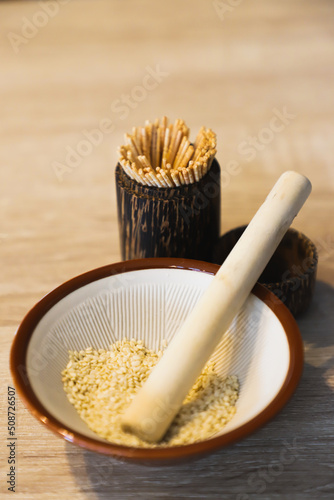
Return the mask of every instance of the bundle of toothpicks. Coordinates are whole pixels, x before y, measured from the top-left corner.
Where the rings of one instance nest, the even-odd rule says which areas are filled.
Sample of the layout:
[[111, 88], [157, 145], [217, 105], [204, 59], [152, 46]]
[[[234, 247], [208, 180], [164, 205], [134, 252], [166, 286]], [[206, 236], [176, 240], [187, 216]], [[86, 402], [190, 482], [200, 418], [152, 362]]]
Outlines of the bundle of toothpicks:
[[211, 129], [201, 128], [193, 145], [189, 140], [189, 129], [183, 120], [177, 119], [174, 124], [168, 124], [168, 119], [164, 116], [161, 120], [157, 119], [153, 124], [146, 119], [145, 126], [132, 128], [132, 134], [125, 134], [125, 144], [119, 148], [119, 161], [126, 174], [132, 179], [143, 185], [154, 186], [161, 188], [172, 187], [190, 184], [197, 182], [209, 171], [216, 152], [216, 135]]

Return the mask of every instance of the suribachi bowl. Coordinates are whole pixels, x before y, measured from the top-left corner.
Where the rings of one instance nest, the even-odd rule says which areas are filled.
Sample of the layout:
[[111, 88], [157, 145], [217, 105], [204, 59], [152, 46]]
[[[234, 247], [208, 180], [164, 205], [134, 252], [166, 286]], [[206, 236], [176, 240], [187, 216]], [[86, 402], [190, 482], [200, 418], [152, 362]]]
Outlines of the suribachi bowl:
[[241, 385], [234, 418], [213, 437], [191, 444], [169, 447], [139, 448], [116, 445], [101, 438], [87, 427], [68, 400], [62, 385], [61, 373], [68, 361], [68, 350], [81, 350], [91, 347], [108, 349], [110, 344], [125, 337], [141, 339], [148, 348], [158, 350], [165, 338], [169, 343], [212, 279], [220, 266], [204, 262], [185, 259], [160, 259], [135, 260], [118, 263], [93, 270], [72, 279], [52, 291], [33, 307], [23, 320], [13, 341], [10, 362], [14, 384], [25, 405], [38, 420], [64, 439], [92, 451], [139, 461], [159, 463], [196, 456], [216, 450], [242, 438], [260, 427], [277, 413], [287, 402], [297, 386], [303, 368], [303, 345], [297, 325], [290, 312], [276, 296], [258, 283], [212, 356], [220, 376], [237, 375]]

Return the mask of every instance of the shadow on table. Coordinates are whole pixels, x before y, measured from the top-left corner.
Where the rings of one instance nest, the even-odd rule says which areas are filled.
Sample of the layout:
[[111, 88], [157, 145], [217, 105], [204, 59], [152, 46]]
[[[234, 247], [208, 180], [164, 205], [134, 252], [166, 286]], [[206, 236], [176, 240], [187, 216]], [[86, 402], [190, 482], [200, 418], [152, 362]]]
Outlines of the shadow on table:
[[[219, 499], [223, 498], [239, 500], [248, 499], [267, 499], [270, 494], [280, 494], [286, 498], [311, 499], [317, 484], [330, 484], [332, 471], [324, 466], [328, 461], [327, 439], [330, 443], [332, 417], [334, 410], [334, 338], [333, 334], [334, 316], [334, 288], [323, 282], [318, 282], [316, 296], [310, 309], [298, 322], [305, 344], [305, 366], [302, 380], [293, 398], [277, 417], [263, 428], [242, 441], [196, 461], [167, 466], [153, 467], [115, 459], [83, 450], [67, 445], [68, 460], [80, 488], [99, 500], [114, 499], [177, 499], [194, 498]], [[283, 449], [293, 458], [287, 463], [282, 461]], [[81, 467], [72, 460], [73, 456], [80, 454]], [[323, 498], [331, 498], [333, 491], [323, 490]]]
[[304, 341], [320, 345], [327, 346], [334, 343], [333, 329], [334, 311], [334, 288], [329, 284], [319, 280], [316, 284], [316, 288], [314, 297], [308, 311], [299, 318], [297, 320]]

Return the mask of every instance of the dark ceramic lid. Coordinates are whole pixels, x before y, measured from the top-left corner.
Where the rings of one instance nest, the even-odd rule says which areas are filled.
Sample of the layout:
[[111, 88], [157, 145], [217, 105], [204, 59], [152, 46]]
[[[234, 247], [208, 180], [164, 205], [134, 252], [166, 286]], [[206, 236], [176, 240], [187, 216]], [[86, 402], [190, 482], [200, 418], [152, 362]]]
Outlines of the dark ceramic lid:
[[[258, 281], [275, 294], [290, 310], [294, 316], [296, 316], [306, 311], [310, 303], [313, 296], [315, 286], [318, 257], [316, 247], [309, 238], [300, 232], [294, 229], [289, 229], [265, 269]], [[233, 229], [221, 236], [214, 247], [211, 262], [221, 265], [224, 261], [246, 228], [248, 226], [244, 225]]]

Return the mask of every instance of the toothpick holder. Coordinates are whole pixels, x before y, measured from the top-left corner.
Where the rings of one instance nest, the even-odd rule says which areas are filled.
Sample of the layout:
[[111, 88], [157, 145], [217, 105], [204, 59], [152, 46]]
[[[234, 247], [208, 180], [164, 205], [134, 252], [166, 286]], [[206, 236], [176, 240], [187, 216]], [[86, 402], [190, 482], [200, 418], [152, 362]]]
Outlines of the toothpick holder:
[[138, 258], [161, 257], [181, 257], [202, 260], [210, 259], [212, 248], [219, 238], [220, 228], [220, 209], [221, 199], [220, 176], [220, 166], [215, 158], [209, 171], [199, 182], [178, 187], [162, 188], [142, 185], [127, 176], [119, 163], [115, 169], [120, 243], [122, 259], [126, 260]]

